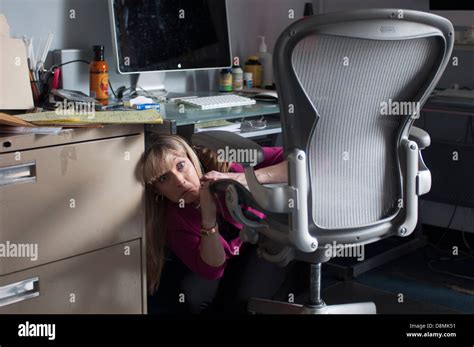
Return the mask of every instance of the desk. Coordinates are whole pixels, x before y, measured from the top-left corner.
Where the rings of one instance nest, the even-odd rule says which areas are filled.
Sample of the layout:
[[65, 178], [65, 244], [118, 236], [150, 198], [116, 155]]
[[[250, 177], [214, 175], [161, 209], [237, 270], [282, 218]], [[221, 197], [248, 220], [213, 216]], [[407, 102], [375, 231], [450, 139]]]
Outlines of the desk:
[[202, 121], [221, 120], [229, 120], [256, 117], [269, 116], [267, 129], [254, 131], [240, 134], [245, 137], [255, 137], [281, 133], [281, 125], [279, 122], [279, 105], [274, 103], [258, 102], [253, 105], [238, 107], [209, 110], [201, 110], [188, 107], [181, 108], [173, 102], [163, 104], [160, 111], [164, 120], [164, 124], [152, 125], [147, 125], [146, 130], [150, 132], [174, 134], [179, 134], [189, 139], [194, 132], [195, 124]]

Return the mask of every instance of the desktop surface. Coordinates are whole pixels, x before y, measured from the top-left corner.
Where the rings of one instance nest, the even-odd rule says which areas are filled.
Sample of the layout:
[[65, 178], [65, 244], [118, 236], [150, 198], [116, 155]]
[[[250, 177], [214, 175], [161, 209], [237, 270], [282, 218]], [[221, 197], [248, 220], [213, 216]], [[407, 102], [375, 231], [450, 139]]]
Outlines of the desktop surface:
[[206, 110], [200, 110], [200, 109], [187, 106], [181, 107], [173, 101], [169, 101], [161, 106], [160, 113], [164, 120], [170, 120], [175, 121], [177, 126], [194, 124], [201, 121], [207, 121], [220, 119], [221, 120], [243, 118], [257, 116], [262, 116], [280, 114], [279, 104], [266, 102], [258, 102], [253, 105]]
[[474, 91], [467, 91], [461, 90], [457, 96], [454, 92], [449, 91], [444, 94], [440, 93], [432, 96], [428, 99], [424, 107], [424, 111], [441, 111], [445, 110], [449, 112], [456, 111], [466, 112], [466, 115], [472, 115], [474, 110]]

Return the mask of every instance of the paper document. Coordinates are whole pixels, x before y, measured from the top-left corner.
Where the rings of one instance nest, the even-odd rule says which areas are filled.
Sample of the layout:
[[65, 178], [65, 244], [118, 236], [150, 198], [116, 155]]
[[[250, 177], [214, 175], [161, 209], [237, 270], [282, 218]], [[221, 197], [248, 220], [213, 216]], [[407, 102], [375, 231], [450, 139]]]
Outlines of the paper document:
[[18, 115], [17, 117], [37, 125], [58, 124], [70, 125], [79, 124], [163, 124], [163, 119], [159, 112], [155, 110], [147, 110], [145, 111], [108, 111], [92, 112], [88, 113], [67, 115], [67, 112], [63, 112], [66, 114], [57, 113], [54, 111]]
[[195, 127], [195, 131], [198, 132], [216, 130], [235, 132], [241, 131], [240, 130], [241, 124], [238, 122], [231, 122], [224, 120], [218, 120], [216, 121], [211, 121], [207, 122], [197, 123]]
[[0, 134], [38, 134], [42, 135], [51, 134], [55, 134], [59, 133], [62, 129], [61, 127], [28, 127], [8, 126], [4, 126], [0, 125]]
[[0, 125], [18, 126], [25, 127], [33, 127], [35, 126], [23, 120], [18, 118], [18, 117], [7, 114], [0, 112]]

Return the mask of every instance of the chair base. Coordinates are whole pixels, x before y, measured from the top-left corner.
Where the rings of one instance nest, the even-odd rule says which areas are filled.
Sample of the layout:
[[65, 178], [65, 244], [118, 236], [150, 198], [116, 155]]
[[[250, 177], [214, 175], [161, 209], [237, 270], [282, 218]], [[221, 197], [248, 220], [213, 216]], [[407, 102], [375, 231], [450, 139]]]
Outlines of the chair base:
[[302, 305], [268, 300], [258, 299], [250, 299], [248, 306], [248, 312], [255, 314], [376, 314], [376, 307], [373, 302], [353, 303], [349, 304], [331, 305], [326, 305], [323, 301], [321, 305], [311, 307], [313, 306]]

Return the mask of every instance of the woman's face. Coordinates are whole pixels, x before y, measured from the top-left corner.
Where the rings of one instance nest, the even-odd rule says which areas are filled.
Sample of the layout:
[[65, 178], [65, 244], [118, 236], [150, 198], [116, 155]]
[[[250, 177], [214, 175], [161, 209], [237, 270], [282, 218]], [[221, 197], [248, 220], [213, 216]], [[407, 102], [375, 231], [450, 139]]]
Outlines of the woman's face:
[[155, 187], [158, 191], [158, 193], [163, 195], [173, 202], [178, 203], [183, 203], [187, 204], [199, 201], [200, 180], [196, 171], [192, 163], [188, 158], [178, 154], [172, 154], [172, 167], [158, 178], [155, 183]]

